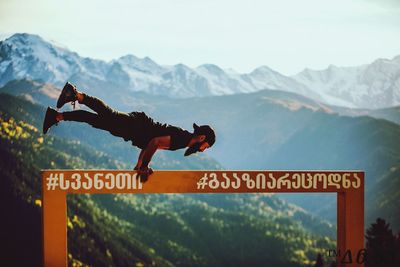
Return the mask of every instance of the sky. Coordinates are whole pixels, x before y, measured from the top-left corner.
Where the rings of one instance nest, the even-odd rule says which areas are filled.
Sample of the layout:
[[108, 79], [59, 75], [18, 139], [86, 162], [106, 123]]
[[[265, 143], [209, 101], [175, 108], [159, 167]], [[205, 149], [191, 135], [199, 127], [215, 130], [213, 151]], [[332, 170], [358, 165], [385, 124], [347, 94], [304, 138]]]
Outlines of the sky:
[[167, 65], [182, 63], [192, 67], [206, 63], [215, 64], [223, 68], [232, 68], [240, 72], [250, 72], [256, 68], [265, 65], [285, 75], [294, 75], [305, 68], [316, 69], [323, 69], [332, 64], [338, 66], [354, 66], [371, 63], [378, 58], [392, 58], [400, 54], [400, 0], [337, 0], [333, 1], [313, 0], [167, 0], [64, 0], [0, 0], [0, 39], [17, 32], [24, 32], [38, 34], [86, 57], [109, 60], [130, 54], [140, 57], [149, 57], [160, 64]]

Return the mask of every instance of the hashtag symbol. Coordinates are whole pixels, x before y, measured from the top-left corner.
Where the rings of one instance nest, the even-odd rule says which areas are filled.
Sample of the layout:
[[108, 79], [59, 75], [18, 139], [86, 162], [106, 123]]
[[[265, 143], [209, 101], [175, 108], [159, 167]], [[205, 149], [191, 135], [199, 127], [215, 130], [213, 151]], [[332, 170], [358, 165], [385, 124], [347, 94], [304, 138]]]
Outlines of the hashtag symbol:
[[207, 174], [203, 174], [205, 175], [202, 178], [201, 177], [197, 183], [197, 189], [204, 189], [208, 184], [208, 179]]
[[47, 182], [47, 190], [55, 190], [56, 188], [59, 184], [59, 179], [58, 174], [51, 173], [50, 176], [49, 176], [46, 178]]

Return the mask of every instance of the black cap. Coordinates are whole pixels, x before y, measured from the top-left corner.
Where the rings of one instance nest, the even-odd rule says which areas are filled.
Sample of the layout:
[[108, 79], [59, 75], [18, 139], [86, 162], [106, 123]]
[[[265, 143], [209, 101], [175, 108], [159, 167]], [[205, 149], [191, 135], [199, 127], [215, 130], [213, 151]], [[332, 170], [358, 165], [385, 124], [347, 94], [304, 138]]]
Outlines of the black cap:
[[208, 125], [205, 125], [199, 126], [195, 123], [193, 123], [194, 133], [194, 135], [205, 135], [206, 137], [205, 141], [210, 145], [210, 148], [215, 142], [215, 138], [216, 138], [214, 130]]

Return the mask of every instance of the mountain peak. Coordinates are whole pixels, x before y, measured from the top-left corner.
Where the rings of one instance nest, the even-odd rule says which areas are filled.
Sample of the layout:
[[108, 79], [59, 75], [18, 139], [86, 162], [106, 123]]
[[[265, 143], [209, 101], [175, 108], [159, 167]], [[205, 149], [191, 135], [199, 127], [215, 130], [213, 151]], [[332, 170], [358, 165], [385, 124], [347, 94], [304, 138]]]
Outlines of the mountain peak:
[[371, 65], [386, 66], [384, 65], [388, 66], [393, 65], [391, 66], [396, 66], [400, 65], [400, 55], [398, 56], [391, 58], [393, 59], [383, 58], [379, 58], [374, 61]]
[[67, 50], [68, 52], [68, 49], [61, 45], [53, 41], [48, 41], [44, 39], [40, 36], [35, 34], [23, 33], [16, 33], [11, 36], [3, 41], [5, 43], [20, 49], [26, 49], [29, 47], [33, 49], [33, 50], [37, 50], [38, 48], [45, 47], [52, 48], [52, 47], [63, 50]]
[[139, 59], [139, 58], [134, 55], [130, 54], [122, 56], [121, 57], [117, 59], [117, 61], [129, 63], [127, 62], [134, 62], [141, 59]]
[[177, 69], [189, 71], [190, 70], [191, 72], [191, 69], [186, 65], [182, 63], [177, 63], [179, 64], [175, 64], [174, 67]]
[[10, 42], [19, 42], [26, 43], [41, 42], [45, 42], [43, 38], [38, 35], [34, 34], [24, 33], [18, 33], [14, 34], [5, 40], [7, 41]]
[[[75, 73], [81, 71], [84, 67], [83, 59], [77, 54], [43, 39], [38, 35], [26, 33], [16, 33], [0, 43], [0, 51], [2, 51], [2, 57], [0, 57], [0, 85], [3, 85], [9, 81], [15, 79], [20, 79], [25, 78], [35, 80], [42, 80], [57, 85], [62, 85], [70, 77]], [[3, 75], [5, 70], [8, 70], [7, 75]]]
[[162, 69], [158, 64], [148, 57], [140, 58], [131, 54], [129, 54], [121, 57], [115, 61], [113, 62], [117, 62], [126, 67], [126, 69], [129, 73], [128, 69], [133, 69], [138, 70], [142, 72], [146, 72], [150, 73], [154, 72], [156, 73], [162, 71]]
[[268, 77], [275, 76], [283, 76], [283, 75], [267, 66], [263, 65], [253, 70], [250, 74], [252, 76], [264, 76]]
[[222, 70], [221, 68], [214, 64], [205, 63], [207, 64], [203, 64], [197, 67], [200, 68], [204, 68], [210, 70]]
[[147, 56], [143, 58], [143, 61], [151, 63], [156, 63], [149, 57]]
[[26, 51], [36, 52], [39, 50], [47, 49], [50, 50], [57, 50], [77, 55], [75, 52], [72, 52], [64, 46], [54, 41], [49, 41], [44, 39], [40, 36], [35, 34], [23, 33], [16, 33], [11, 36], [0, 43], [11, 45], [14, 49], [18, 49], [19, 51], [23, 51], [28, 52]]
[[225, 73], [221, 68], [216, 65], [212, 64], [203, 64], [199, 66], [198, 65], [197, 70], [204, 70], [210, 73], [212, 73], [218, 75], [225, 74]]
[[392, 61], [399, 62], [400, 64], [400, 55], [393, 57]]

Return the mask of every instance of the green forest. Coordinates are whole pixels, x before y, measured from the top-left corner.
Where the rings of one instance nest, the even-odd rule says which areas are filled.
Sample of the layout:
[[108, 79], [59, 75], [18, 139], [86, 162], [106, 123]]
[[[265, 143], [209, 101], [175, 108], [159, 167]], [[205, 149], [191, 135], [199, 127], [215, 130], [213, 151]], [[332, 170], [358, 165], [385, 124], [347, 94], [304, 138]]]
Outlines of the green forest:
[[[184, 195], [172, 194], [150, 195], [76, 195], [68, 197], [68, 256], [70, 266], [283, 266], [313, 266], [319, 252], [325, 256], [325, 249], [334, 249], [336, 228], [297, 207], [268, 194]], [[40, 129], [44, 108], [13, 96], [1, 94], [4, 101], [0, 101], [0, 148], [1, 206], [3, 215], [1, 220], [2, 238], [8, 241], [8, 246], [2, 249], [4, 255], [2, 261], [14, 266], [42, 266], [41, 231], [41, 185], [40, 170], [48, 168], [66, 169], [98, 168], [119, 169], [132, 167], [111, 152], [95, 149], [82, 137], [83, 142], [67, 139], [59, 135], [42, 135]], [[180, 168], [201, 168], [210, 169], [221, 168], [219, 164], [210, 158], [197, 156], [189, 161], [170, 153], [158, 156], [154, 163], [155, 168], [173, 169]], [[133, 161], [137, 151], [126, 145], [131, 150]], [[99, 136], [97, 142], [107, 137]]]

